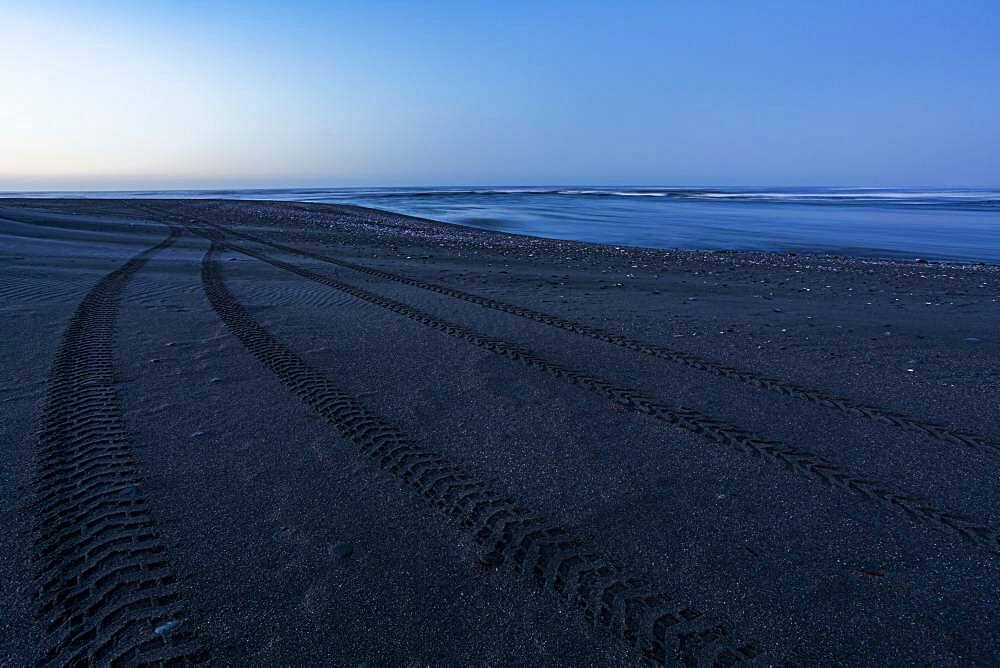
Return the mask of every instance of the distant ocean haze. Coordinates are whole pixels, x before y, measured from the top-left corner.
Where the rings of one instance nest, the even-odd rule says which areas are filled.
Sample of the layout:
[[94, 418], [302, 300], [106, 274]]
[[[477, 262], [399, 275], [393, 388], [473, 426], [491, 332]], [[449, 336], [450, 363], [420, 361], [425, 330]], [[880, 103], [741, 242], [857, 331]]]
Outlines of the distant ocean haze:
[[291, 188], [287, 189], [7, 192], [2, 196], [165, 198], [226, 198], [355, 204], [458, 224], [543, 237], [662, 248], [796, 251], [871, 256], [885, 256], [1000, 263], [1000, 189], [946, 188], [680, 188], [567, 186], [563, 187], [483, 187]]

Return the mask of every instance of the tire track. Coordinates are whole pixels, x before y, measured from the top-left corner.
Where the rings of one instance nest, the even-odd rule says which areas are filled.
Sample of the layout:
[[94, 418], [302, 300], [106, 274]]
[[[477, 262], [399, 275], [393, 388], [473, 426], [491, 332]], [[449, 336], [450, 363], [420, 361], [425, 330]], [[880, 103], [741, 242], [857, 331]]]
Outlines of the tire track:
[[43, 418], [44, 424], [36, 454], [36, 519], [33, 559], [36, 570], [36, 605], [45, 638], [38, 665], [194, 664], [205, 656], [187, 621], [188, 611], [145, 497], [140, 467], [127, 440], [120, 397], [115, 388], [113, 346], [118, 307], [127, 284], [155, 253], [172, 245], [180, 232], [172, 228], [169, 236], [105, 276], [81, 301], [70, 321], [53, 364]]
[[202, 262], [202, 280], [208, 300], [228, 328], [251, 354], [281, 380], [293, 394], [320, 415], [375, 465], [430, 501], [442, 513], [476, 541], [488, 563], [505, 567], [543, 588], [554, 590], [580, 608], [590, 623], [609, 632], [653, 662], [666, 665], [705, 666], [732, 665], [758, 656], [752, 645], [737, 646], [730, 640], [727, 625], [651, 588], [597, 547], [523, 507], [515, 499], [499, 494], [456, 463], [410, 439], [406, 434], [377, 416], [272, 337], [227, 290], [215, 258], [222, 245], [213, 241]]
[[889, 409], [873, 406], [828, 392], [778, 379], [763, 376], [668, 346], [646, 342], [553, 315], [514, 305], [439, 284], [431, 283], [274, 242], [213, 223], [207, 223], [225, 233], [268, 246], [274, 249], [327, 263], [461, 300], [487, 308], [530, 320], [650, 356], [662, 359], [743, 383], [758, 389], [808, 401], [846, 414], [870, 420], [922, 435], [941, 442], [968, 447], [1000, 457], [1000, 439], [951, 428]]
[[367, 302], [404, 316], [447, 335], [464, 340], [480, 348], [544, 371], [568, 383], [582, 387], [603, 395], [612, 403], [628, 411], [639, 413], [699, 435], [714, 443], [727, 447], [739, 453], [761, 457], [808, 478], [862, 497], [882, 509], [906, 516], [920, 523], [996, 553], [1000, 553], [1000, 531], [957, 513], [938, 507], [928, 500], [896, 489], [890, 484], [849, 470], [811, 451], [755, 435], [689, 408], [669, 405], [640, 392], [550, 361], [535, 354], [528, 349], [497, 338], [487, 336], [401, 303], [329, 277], [223, 240], [220, 234], [191, 227], [192, 231], [205, 236], [216, 243], [307, 279], [347, 293]]

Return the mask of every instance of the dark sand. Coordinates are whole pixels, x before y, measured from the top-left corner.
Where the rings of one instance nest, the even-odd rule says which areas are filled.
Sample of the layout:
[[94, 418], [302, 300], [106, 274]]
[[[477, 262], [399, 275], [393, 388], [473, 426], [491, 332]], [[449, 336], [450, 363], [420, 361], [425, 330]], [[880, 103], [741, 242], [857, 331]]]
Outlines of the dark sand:
[[[1000, 652], [1000, 268], [761, 253], [672, 252], [545, 240], [469, 229], [351, 207], [283, 203], [0, 200], [0, 441], [6, 446], [0, 470], [0, 665], [28, 665], [36, 659], [202, 659], [230, 665], [637, 665], [645, 661], [903, 665], [997, 665]], [[170, 236], [169, 224], [181, 233], [171, 245], [126, 263]]]

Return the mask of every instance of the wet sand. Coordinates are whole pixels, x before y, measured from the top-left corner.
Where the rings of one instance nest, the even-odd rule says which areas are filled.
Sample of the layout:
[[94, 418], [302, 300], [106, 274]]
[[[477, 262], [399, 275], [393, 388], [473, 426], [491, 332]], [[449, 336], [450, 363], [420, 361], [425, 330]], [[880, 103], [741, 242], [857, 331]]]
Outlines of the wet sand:
[[178, 660], [233, 664], [503, 665], [772, 664], [994, 664], [1000, 661], [1000, 403], [1000, 267], [789, 254], [668, 251], [556, 241], [476, 230], [354, 207], [310, 204], [210, 201], [0, 200], [0, 303], [6, 336], [0, 339], [0, 440], [8, 446], [0, 470], [0, 601], [0, 663]]

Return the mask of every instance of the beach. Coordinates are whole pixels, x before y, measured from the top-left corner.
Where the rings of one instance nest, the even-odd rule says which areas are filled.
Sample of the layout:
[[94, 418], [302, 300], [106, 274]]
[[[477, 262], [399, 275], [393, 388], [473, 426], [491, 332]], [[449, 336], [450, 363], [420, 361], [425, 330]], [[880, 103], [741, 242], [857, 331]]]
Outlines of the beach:
[[1000, 402], [1000, 267], [991, 264], [789, 253], [651, 249], [519, 236], [344, 205], [213, 200], [0, 199], [0, 303], [6, 336], [0, 338], [0, 438], [8, 446], [0, 472], [0, 601], [0, 665], [91, 660], [354, 665], [557, 665], [994, 664], [1000, 661]]

